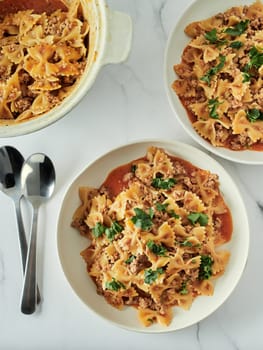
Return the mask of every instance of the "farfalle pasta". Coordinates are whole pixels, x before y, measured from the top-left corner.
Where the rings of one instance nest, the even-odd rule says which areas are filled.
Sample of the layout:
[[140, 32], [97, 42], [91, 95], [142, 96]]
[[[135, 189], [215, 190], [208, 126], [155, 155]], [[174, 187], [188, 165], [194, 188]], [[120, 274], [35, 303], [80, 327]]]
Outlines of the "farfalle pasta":
[[6, 14], [0, 21], [0, 106], [0, 124], [7, 125], [24, 121], [39, 116], [57, 106], [68, 96], [82, 75], [87, 63], [89, 50], [88, 49], [89, 27], [88, 18], [84, 0], [72, 0], [65, 3], [65, 10], [59, 9], [49, 13], [36, 13], [32, 10], [24, 10], [14, 13]]
[[98, 293], [102, 295], [108, 303], [119, 309], [125, 306], [137, 307], [139, 319], [146, 327], [156, 322], [166, 326], [172, 321], [174, 307], [181, 307], [186, 310], [190, 308], [194, 299], [200, 295], [212, 295], [214, 290], [214, 280], [224, 273], [230, 256], [229, 251], [218, 248], [231, 239], [232, 229], [231, 213], [220, 192], [218, 176], [200, 168], [180, 158], [170, 155], [162, 149], [151, 146], [144, 157], [114, 169], [99, 188], [81, 187], [79, 191], [81, 203], [73, 215], [72, 226], [78, 229], [80, 234], [88, 238], [90, 243], [81, 254], [86, 264], [88, 273], [96, 285]]
[[191, 23], [185, 29], [185, 33], [192, 39], [183, 52], [181, 62], [173, 66], [178, 78], [173, 82], [172, 87], [180, 99], [187, 112], [191, 122], [197, 133], [216, 147], [223, 147], [235, 150], [263, 150], [263, 86], [262, 82], [263, 76], [263, 4], [259, 0], [249, 6], [239, 6], [231, 8], [208, 19]]

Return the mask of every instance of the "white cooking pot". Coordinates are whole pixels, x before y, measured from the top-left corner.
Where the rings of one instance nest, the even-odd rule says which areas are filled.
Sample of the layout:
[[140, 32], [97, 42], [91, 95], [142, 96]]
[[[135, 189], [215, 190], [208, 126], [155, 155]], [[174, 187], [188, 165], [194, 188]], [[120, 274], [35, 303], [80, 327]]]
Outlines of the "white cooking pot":
[[58, 106], [54, 108], [47, 113], [28, 121], [20, 122], [16, 124], [0, 126], [0, 137], [11, 137], [31, 133], [47, 126], [53, 123], [64, 116], [81, 100], [91, 87], [94, 82], [99, 71], [104, 65], [111, 63], [119, 63], [124, 61], [127, 57], [130, 51], [132, 35], [132, 22], [130, 16], [120, 12], [110, 10], [104, 0], [83, 0], [87, 7], [87, 11], [90, 28], [88, 62], [82, 77], [76, 85], [74, 89], [68, 97]]

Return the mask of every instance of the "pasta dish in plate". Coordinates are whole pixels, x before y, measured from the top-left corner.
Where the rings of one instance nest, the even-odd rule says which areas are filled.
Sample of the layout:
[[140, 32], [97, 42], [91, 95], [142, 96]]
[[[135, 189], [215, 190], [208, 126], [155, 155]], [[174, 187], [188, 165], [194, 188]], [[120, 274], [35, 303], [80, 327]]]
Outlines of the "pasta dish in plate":
[[263, 68], [263, 47], [262, 43], [263, 33], [263, 4], [258, 1], [250, 5], [235, 6], [223, 12], [218, 13], [207, 19], [192, 22], [186, 26], [185, 33], [192, 39], [183, 50], [180, 64], [174, 64], [174, 70], [178, 77], [171, 86], [187, 111], [192, 126], [199, 135], [216, 147], [221, 147], [236, 151], [246, 150], [263, 151], [263, 88], [262, 84]]
[[150, 146], [145, 156], [113, 169], [99, 188], [79, 187], [81, 204], [75, 212], [72, 224], [82, 235], [90, 240], [90, 244], [81, 254], [86, 264], [88, 273], [96, 285], [98, 293], [104, 296], [108, 303], [119, 309], [131, 305], [138, 309], [139, 319], [144, 326], [149, 326], [156, 322], [168, 326], [173, 318], [173, 306], [190, 309], [195, 298], [201, 295], [212, 296], [214, 289], [214, 281], [223, 274], [227, 266], [230, 254], [227, 249], [217, 249], [232, 238], [232, 216], [219, 188], [219, 179], [217, 175], [200, 168], [181, 158], [170, 155], [164, 149]]

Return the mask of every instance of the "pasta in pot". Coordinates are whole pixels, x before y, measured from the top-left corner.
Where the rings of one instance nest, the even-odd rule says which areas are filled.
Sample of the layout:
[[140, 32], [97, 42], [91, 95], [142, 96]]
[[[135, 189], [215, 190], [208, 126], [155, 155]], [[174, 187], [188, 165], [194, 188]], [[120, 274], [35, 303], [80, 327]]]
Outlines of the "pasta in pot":
[[195, 166], [187, 161], [170, 155], [160, 148], [149, 147], [146, 156], [114, 169], [108, 176], [100, 188], [80, 187], [79, 192], [81, 203], [73, 215], [72, 226], [90, 240], [90, 244], [81, 254], [86, 264], [88, 273], [95, 283], [99, 294], [103, 295], [108, 303], [119, 309], [129, 305], [136, 307], [142, 324], [148, 326], [155, 322], [168, 326], [172, 319], [174, 306], [189, 309], [194, 299], [200, 295], [212, 295], [214, 288], [213, 281], [223, 274], [230, 256], [230, 252], [217, 248], [231, 239], [232, 229], [231, 214], [220, 192], [218, 176]]
[[7, 14], [0, 20], [0, 44], [1, 48], [0, 59], [0, 124], [7, 125], [24, 121], [42, 115], [60, 104], [70, 93], [80, 78], [87, 64], [89, 28], [85, 9], [82, 0], [74, 0], [69, 2], [65, 11], [59, 9], [50, 13], [37, 13], [32, 10], [24, 10], [13, 13]]
[[214, 146], [228, 148], [232, 150], [263, 150], [263, 87], [262, 83], [263, 71], [263, 4], [259, 1], [249, 6], [236, 6], [205, 20], [191, 23], [185, 28], [185, 33], [192, 39], [183, 51], [181, 63], [174, 65], [174, 70], [178, 77], [174, 82], [172, 86], [187, 111], [191, 122], [194, 128], [200, 135]]

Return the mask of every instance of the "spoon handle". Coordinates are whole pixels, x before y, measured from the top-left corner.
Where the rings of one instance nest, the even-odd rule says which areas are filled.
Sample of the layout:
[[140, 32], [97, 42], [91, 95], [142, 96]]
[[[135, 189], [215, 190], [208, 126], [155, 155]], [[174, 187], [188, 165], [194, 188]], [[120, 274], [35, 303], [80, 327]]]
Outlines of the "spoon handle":
[[[20, 204], [20, 198], [17, 200], [15, 200], [15, 207], [17, 223], [19, 237], [19, 241], [21, 254], [22, 265], [23, 269], [23, 273], [25, 272], [27, 255], [28, 248], [26, 236], [24, 227], [23, 222]], [[41, 298], [38, 286], [37, 287], [37, 304], [39, 304], [41, 300]]]
[[29, 248], [27, 256], [23, 287], [22, 294], [21, 311], [25, 314], [31, 314], [35, 311], [36, 305], [37, 296], [36, 273], [36, 259], [37, 237], [37, 231], [38, 211], [38, 207], [33, 206], [33, 216], [31, 230], [30, 235]]
[[20, 206], [20, 197], [19, 199], [15, 201], [15, 205], [17, 224], [19, 237], [19, 241], [21, 254], [22, 263], [23, 271], [24, 273], [26, 265], [27, 249], [28, 249], [26, 237], [23, 223], [21, 211]]

